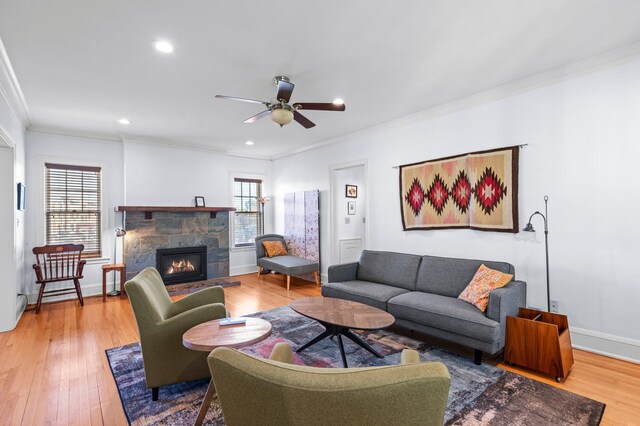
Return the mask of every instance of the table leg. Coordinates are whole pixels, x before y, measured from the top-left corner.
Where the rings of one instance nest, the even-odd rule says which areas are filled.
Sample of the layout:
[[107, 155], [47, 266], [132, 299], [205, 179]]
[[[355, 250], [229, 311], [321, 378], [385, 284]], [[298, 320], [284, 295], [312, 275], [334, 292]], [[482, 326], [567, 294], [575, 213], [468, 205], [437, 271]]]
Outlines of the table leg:
[[334, 333], [328, 329], [298, 349], [296, 351], [297, 353], [311, 346], [329, 336], [332, 336]]
[[342, 342], [342, 337], [339, 333], [337, 336], [339, 345], [340, 352], [344, 368], [348, 368], [348, 366], [346, 356], [344, 349], [343, 340]]
[[124, 287], [126, 270], [124, 267], [120, 272], [120, 297], [123, 298], [124, 298]]
[[107, 271], [103, 269], [102, 286], [102, 297], [104, 303], [106, 300], [106, 287]]
[[342, 334], [354, 342], [367, 350], [371, 353], [379, 358], [383, 358], [384, 357], [372, 348], [372, 347], [359, 337], [348, 329], [343, 329]]
[[213, 379], [211, 379], [197, 417], [194, 423], [195, 426], [199, 426], [203, 424], [205, 418], [210, 406], [213, 397], [216, 393], [215, 385], [214, 384]]

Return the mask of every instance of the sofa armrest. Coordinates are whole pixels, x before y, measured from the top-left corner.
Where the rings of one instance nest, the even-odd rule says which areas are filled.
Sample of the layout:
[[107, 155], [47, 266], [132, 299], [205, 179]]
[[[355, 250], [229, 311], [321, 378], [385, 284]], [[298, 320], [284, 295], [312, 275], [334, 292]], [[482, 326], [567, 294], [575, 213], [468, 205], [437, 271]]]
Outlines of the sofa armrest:
[[489, 298], [487, 312], [487, 317], [500, 323], [503, 340], [506, 328], [506, 316], [518, 316], [518, 307], [526, 307], [526, 283], [522, 281], [512, 281], [501, 288], [491, 291]]
[[174, 316], [200, 306], [216, 303], [220, 303], [224, 305], [225, 301], [224, 292], [223, 288], [219, 286], [215, 286], [200, 290], [189, 295], [174, 302], [170, 310], [170, 317]]
[[358, 267], [358, 262], [349, 263], [336, 265], [333, 265], [328, 268], [328, 282], [340, 282], [347, 281], [356, 280], [356, 275]]

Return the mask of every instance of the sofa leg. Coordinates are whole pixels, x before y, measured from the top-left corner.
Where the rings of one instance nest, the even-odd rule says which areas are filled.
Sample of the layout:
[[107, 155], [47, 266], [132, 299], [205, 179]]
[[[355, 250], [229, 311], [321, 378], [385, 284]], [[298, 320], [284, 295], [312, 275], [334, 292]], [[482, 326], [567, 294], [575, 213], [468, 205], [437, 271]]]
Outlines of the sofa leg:
[[257, 275], [258, 280], [259, 279], [261, 275], [262, 269], [263, 268], [259, 267]]
[[152, 389], [152, 401], [156, 401], [158, 400], [159, 392], [159, 387], [155, 387], [153, 388]]
[[481, 365], [482, 361], [482, 351], [477, 349], [474, 349], [474, 364], [477, 365]]
[[290, 275], [287, 275], [286, 281], [287, 287], [287, 291], [289, 291], [290, 287], [290, 277], [291, 279]]
[[316, 284], [319, 285], [321, 284], [320, 281], [318, 272], [314, 272], [314, 276]]

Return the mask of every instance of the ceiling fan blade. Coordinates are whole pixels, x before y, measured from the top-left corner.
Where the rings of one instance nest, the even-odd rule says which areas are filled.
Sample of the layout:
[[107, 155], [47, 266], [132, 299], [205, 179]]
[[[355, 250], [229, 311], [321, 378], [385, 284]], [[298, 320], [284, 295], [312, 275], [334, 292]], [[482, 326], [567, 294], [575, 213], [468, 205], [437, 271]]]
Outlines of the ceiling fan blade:
[[249, 123], [247, 124], [253, 123], [264, 117], [269, 114], [270, 114], [271, 110], [265, 110], [245, 120], [244, 123]]
[[315, 124], [298, 112], [294, 110], [293, 115], [294, 113], [294, 120], [296, 121], [303, 126], [308, 129], [313, 127], [316, 125]]
[[344, 104], [324, 103], [295, 103], [293, 108], [304, 110], [316, 110], [337, 111], [345, 111], [346, 107]]
[[276, 100], [281, 101], [288, 103], [290, 99], [295, 85], [287, 81], [279, 80], [277, 84], [277, 89]]
[[259, 104], [263, 104], [267, 106], [271, 105], [270, 104], [269, 102], [263, 101], [244, 98], [229, 96], [221, 95], [217, 95], [214, 97], [221, 99], [225, 99], [244, 102], [254, 103]]

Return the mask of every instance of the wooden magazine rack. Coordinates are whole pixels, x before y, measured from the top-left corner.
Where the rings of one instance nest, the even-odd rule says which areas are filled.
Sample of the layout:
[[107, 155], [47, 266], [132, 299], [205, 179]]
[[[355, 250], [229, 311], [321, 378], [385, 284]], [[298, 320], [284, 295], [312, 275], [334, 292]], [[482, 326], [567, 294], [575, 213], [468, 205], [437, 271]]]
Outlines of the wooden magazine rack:
[[506, 340], [504, 354], [504, 360], [510, 365], [517, 365], [529, 368], [555, 377], [556, 381], [560, 382], [563, 378], [567, 377], [574, 362], [567, 315], [565, 315], [524, 308], [519, 308], [518, 317], [507, 316], [506, 331]]

